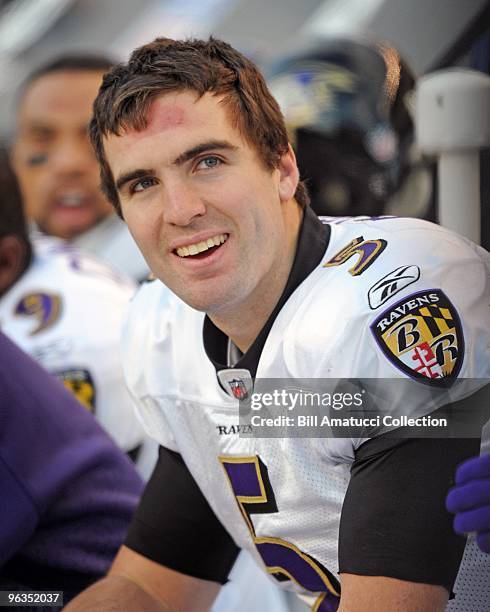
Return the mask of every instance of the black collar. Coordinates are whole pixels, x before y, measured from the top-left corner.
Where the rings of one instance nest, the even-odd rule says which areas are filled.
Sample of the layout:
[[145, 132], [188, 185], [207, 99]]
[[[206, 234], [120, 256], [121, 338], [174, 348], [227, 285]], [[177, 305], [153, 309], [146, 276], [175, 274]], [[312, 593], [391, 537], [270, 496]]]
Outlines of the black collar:
[[[322, 223], [309, 206], [304, 213], [299, 235], [296, 253], [290, 274], [284, 290], [272, 313], [249, 349], [233, 367], [248, 370], [253, 378], [255, 377], [260, 357], [271, 328], [277, 316], [288, 299], [295, 290], [319, 264], [326, 250], [330, 236], [330, 226]], [[217, 371], [228, 369], [227, 360], [228, 337], [214, 325], [206, 314], [203, 327], [203, 337], [204, 347], [207, 355]]]

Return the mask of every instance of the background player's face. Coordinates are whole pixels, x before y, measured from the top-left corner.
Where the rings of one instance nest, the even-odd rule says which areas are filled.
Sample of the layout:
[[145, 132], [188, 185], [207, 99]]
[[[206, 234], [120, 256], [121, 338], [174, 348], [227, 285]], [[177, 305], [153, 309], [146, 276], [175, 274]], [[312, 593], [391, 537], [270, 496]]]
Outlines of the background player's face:
[[62, 71], [49, 73], [40, 77], [29, 86], [20, 104], [18, 120], [18, 133], [13, 149], [12, 161], [20, 183], [28, 217], [34, 220], [44, 232], [66, 239], [71, 239], [88, 229], [112, 212], [112, 208], [99, 189], [99, 169], [88, 138], [87, 129], [92, 110], [92, 104], [100, 85], [103, 72], [88, 70], [84, 71]]
[[118, 188], [123, 215], [131, 232], [154, 274], [190, 305], [211, 314], [225, 313], [229, 307], [235, 310], [240, 304], [252, 309], [260, 306], [260, 301], [268, 291], [275, 291], [278, 277], [290, 266], [295, 244], [298, 216], [291, 220], [290, 210], [297, 205], [292, 201], [298, 180], [297, 169], [292, 151], [284, 155], [278, 168], [274, 170], [266, 168], [255, 151], [231, 124], [220, 97], [206, 94], [199, 99], [192, 91], [164, 95], [156, 99], [150, 107], [147, 127], [139, 132], [130, 130], [120, 136], [110, 135], [104, 142], [106, 155]]

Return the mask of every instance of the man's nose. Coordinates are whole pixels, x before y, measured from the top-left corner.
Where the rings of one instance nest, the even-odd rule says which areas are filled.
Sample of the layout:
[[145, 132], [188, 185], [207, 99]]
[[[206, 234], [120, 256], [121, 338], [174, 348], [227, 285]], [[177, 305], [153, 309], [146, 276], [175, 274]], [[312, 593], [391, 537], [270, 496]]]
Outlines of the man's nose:
[[81, 142], [76, 139], [66, 138], [58, 143], [54, 150], [50, 153], [50, 159], [54, 173], [55, 172], [66, 175], [80, 175], [92, 170], [97, 170], [96, 160], [88, 142]]
[[206, 211], [206, 206], [205, 202], [199, 193], [193, 187], [189, 185], [183, 180], [178, 179], [167, 182], [164, 187], [163, 194], [163, 218], [166, 223], [178, 226], [188, 226], [196, 218], [205, 215]]

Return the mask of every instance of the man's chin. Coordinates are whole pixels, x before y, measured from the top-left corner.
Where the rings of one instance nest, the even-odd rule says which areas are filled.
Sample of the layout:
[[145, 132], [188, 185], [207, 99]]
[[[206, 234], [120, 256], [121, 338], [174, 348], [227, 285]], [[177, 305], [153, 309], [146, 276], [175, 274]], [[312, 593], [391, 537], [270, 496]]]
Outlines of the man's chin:
[[215, 313], [220, 314], [234, 307], [243, 295], [244, 291], [237, 288], [234, 275], [231, 281], [228, 274], [222, 273], [199, 279], [186, 277], [186, 282], [183, 282], [183, 277], [176, 272], [170, 275], [168, 273], [168, 264], [160, 262], [155, 266], [150, 261], [149, 265], [153, 272], [153, 277], [158, 279], [175, 295], [193, 309], [210, 315]]
[[191, 307], [197, 311], [204, 312], [210, 317], [221, 317], [234, 306], [234, 302], [230, 304], [225, 297], [219, 300], [215, 297], [211, 300], [208, 295], [201, 297], [178, 296]]
[[68, 241], [72, 240], [92, 229], [102, 221], [104, 217], [97, 217], [91, 216], [90, 218], [69, 220], [53, 219], [43, 223], [38, 223], [39, 229], [44, 233]]
[[170, 287], [170, 290], [174, 293], [184, 302], [189, 306], [195, 310], [202, 312], [204, 312], [208, 314], [215, 311], [220, 306], [214, 300], [210, 300], [209, 296], [205, 297], [191, 295], [187, 292], [181, 292], [173, 291]]
[[59, 226], [55, 224], [42, 224], [38, 223], [38, 227], [41, 231], [44, 234], [55, 237], [60, 239], [69, 241], [74, 239], [81, 234], [90, 229], [91, 225], [76, 226], [76, 227]]

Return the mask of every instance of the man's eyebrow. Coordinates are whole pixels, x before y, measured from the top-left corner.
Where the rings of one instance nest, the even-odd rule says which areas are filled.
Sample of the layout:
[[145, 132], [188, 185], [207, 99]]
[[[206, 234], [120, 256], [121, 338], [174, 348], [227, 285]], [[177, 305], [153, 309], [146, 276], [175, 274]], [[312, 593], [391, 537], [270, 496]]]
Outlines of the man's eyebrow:
[[118, 177], [115, 183], [118, 191], [121, 191], [122, 187], [130, 181], [135, 179], [142, 178], [156, 174], [153, 169], [137, 169], [135, 170], [124, 173]]
[[[173, 164], [178, 166], [183, 164], [198, 155], [207, 151], [214, 150], [227, 150], [232, 151], [238, 148], [227, 141], [215, 140], [211, 140], [197, 145], [185, 151], [176, 158], [174, 159]], [[125, 184], [132, 180], [149, 176], [155, 175], [155, 171], [152, 169], [137, 169], [124, 173], [118, 177], [115, 183], [117, 190], [120, 191]]]
[[22, 127], [23, 130], [29, 132], [41, 131], [44, 132], [54, 132], [55, 128], [54, 126], [44, 122], [41, 120], [32, 120], [25, 123]]
[[212, 150], [227, 150], [232, 151], [238, 148], [227, 141], [216, 140], [212, 140], [197, 145], [185, 151], [176, 158], [173, 163], [175, 165], [181, 165], [196, 156], [207, 151]]

